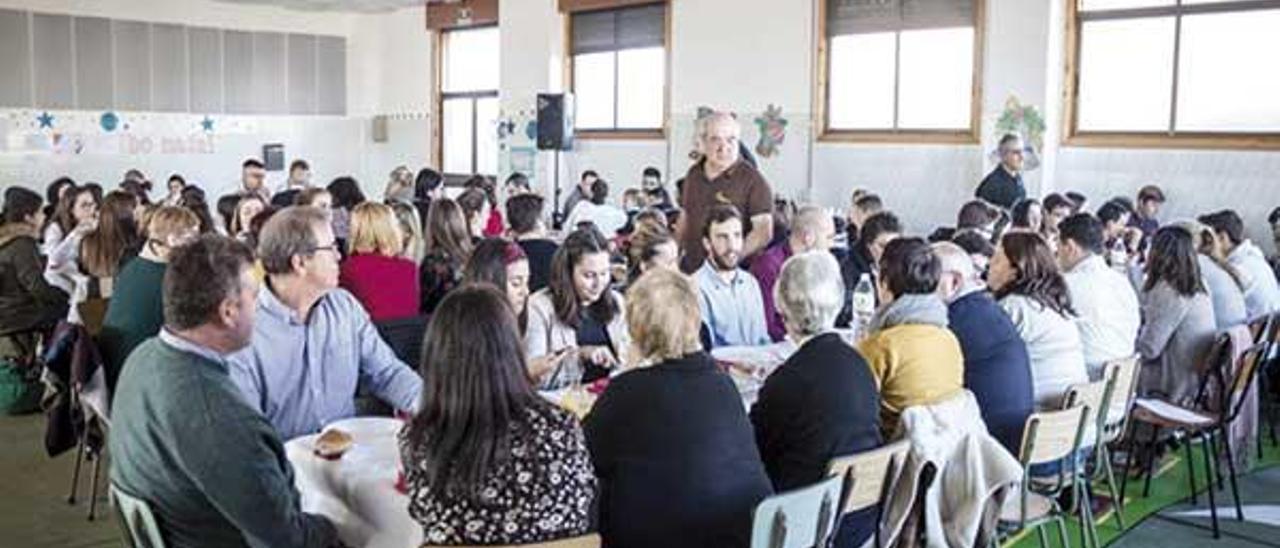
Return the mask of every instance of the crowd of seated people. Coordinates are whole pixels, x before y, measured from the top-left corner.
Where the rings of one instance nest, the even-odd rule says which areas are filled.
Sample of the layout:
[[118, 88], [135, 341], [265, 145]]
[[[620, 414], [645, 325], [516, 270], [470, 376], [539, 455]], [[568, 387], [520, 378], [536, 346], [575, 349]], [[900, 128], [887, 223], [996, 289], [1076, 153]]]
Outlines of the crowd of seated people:
[[[550, 204], [528, 177], [474, 178], [449, 199], [439, 172], [396, 168], [379, 201], [369, 200], [350, 176], [314, 187], [308, 162], [294, 162], [279, 193], [270, 194], [260, 161], [245, 161], [238, 190], [219, 200], [215, 222], [205, 192], [179, 175], [168, 178], [165, 196], [152, 205], [140, 172], [112, 190], [59, 178], [42, 194], [17, 186], [5, 189], [0, 229], [0, 359], [29, 364], [41, 335], [60, 322], [84, 323], [78, 303], [105, 301], [99, 344], [111, 397], [111, 481], [152, 506], [170, 545], [336, 546], [334, 522], [302, 511], [282, 443], [358, 414], [357, 395], [378, 399], [406, 421], [398, 439], [411, 515], [430, 545], [528, 544], [599, 532], [609, 546], [746, 546], [753, 507], [765, 497], [822, 481], [832, 459], [874, 449], [903, 436], [902, 414], [971, 392], [988, 431], [1009, 453], [1018, 454], [1029, 414], [1060, 408], [1070, 387], [1098, 379], [1107, 364], [1138, 355], [1141, 394], [1183, 403], [1196, 394], [1203, 359], [1219, 332], [1280, 310], [1276, 276], [1238, 213], [1227, 209], [1178, 223], [1159, 219], [1166, 195], [1155, 186], [1085, 211], [1084, 197], [1072, 192], [1027, 199], [1019, 173], [1020, 143], [1001, 142], [1002, 164], [979, 192], [1001, 200], [959, 203], [956, 227], [916, 227], [905, 211], [866, 190], [854, 196], [847, 215], [811, 204], [789, 204], [786, 222], [773, 226], [773, 191], [760, 171], [740, 155], [736, 121], [713, 115], [699, 125], [700, 156], [672, 194], [656, 169], [645, 169], [633, 193], [612, 192], [602, 175], [587, 171], [565, 204]], [[788, 348], [748, 406], [720, 356], [726, 347]], [[409, 318], [423, 319], [422, 353], [400, 356], [378, 326]], [[601, 391], [584, 415], [556, 406], [544, 393], [588, 384]], [[874, 530], [874, 510], [843, 518], [835, 546], [860, 546]], [[850, 293], [864, 277], [874, 284], [875, 312], [863, 322], [852, 319]], [[626, 193], [626, 208], [609, 204]]]

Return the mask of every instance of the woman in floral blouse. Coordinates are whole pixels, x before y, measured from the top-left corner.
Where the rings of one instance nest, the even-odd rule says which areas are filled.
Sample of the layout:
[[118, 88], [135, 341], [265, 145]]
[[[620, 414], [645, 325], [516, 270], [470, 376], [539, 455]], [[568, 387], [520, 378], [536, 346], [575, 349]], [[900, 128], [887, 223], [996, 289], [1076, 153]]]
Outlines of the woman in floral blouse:
[[535, 543], [588, 534], [596, 481], [581, 429], [573, 416], [542, 399], [533, 389], [524, 373], [524, 354], [515, 318], [502, 292], [484, 283], [459, 287], [441, 302], [428, 328], [420, 370], [425, 382], [420, 410], [400, 434], [401, 455], [410, 497], [409, 514], [422, 525], [426, 545], [490, 545]]

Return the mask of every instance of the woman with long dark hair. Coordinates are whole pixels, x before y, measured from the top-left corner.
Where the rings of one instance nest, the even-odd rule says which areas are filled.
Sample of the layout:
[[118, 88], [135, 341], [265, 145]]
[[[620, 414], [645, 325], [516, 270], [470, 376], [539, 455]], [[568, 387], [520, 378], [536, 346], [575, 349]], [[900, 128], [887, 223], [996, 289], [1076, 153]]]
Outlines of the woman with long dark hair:
[[1002, 237], [990, 264], [988, 281], [1000, 306], [1009, 316], [1027, 346], [1030, 360], [1037, 409], [1058, 409], [1069, 386], [1089, 381], [1080, 335], [1076, 326], [1068, 288], [1059, 270], [1053, 253], [1041, 235], [1029, 232], [1009, 232]]
[[472, 240], [461, 208], [452, 200], [445, 198], [434, 201], [428, 215], [424, 258], [419, 268], [420, 284], [420, 313], [431, 314], [448, 293], [460, 283], [462, 269], [472, 253]]
[[538, 396], [523, 371], [524, 355], [511, 307], [501, 291], [484, 284], [462, 286], [444, 299], [428, 326], [419, 371], [425, 383], [419, 411], [400, 434], [401, 455], [409, 491], [411, 516], [422, 524], [424, 541], [431, 545], [495, 545], [536, 543], [581, 535], [589, 532], [596, 481], [582, 432], [575, 417]]
[[139, 232], [135, 218], [134, 211], [138, 204], [136, 195], [123, 191], [112, 191], [105, 196], [96, 228], [85, 236], [80, 246], [79, 259], [80, 269], [84, 277], [84, 291], [77, 290], [78, 296], [88, 298], [111, 298], [113, 280], [125, 262], [136, 256], [141, 246]]
[[1043, 210], [1039, 201], [1035, 199], [1028, 198], [1021, 200], [1015, 204], [1011, 211], [1011, 227], [1014, 229], [1021, 229], [1033, 232], [1042, 232], [1043, 228]]
[[72, 189], [76, 187], [74, 180], [69, 177], [64, 176], [56, 179], [46, 187], [46, 192], [45, 203], [43, 211], [46, 223], [52, 221], [55, 210], [60, 203], [63, 197]]
[[1183, 403], [1194, 397], [1197, 389], [1197, 368], [1212, 344], [1216, 328], [1212, 301], [1202, 280], [1198, 257], [1192, 233], [1177, 225], [1160, 228], [1152, 238], [1148, 257], [1146, 278], [1140, 297], [1144, 321], [1138, 337], [1137, 349], [1143, 360], [1139, 389], [1143, 395], [1163, 398], [1176, 403]]
[[81, 242], [84, 236], [96, 228], [100, 202], [88, 187], [73, 187], [64, 193], [51, 218], [46, 221], [41, 249], [47, 260], [46, 276], [51, 283], [70, 294], [74, 292], [76, 275], [78, 271], [77, 260]]
[[199, 187], [193, 184], [184, 187], [181, 193], [181, 199], [179, 205], [193, 212], [199, 220], [199, 230], [201, 234], [208, 234], [217, 232], [210, 210], [205, 192]]
[[525, 335], [526, 347], [531, 358], [560, 353], [571, 353], [567, 363], [577, 363], [583, 367], [561, 368], [561, 374], [544, 382], [545, 386], [554, 387], [572, 383], [580, 371], [583, 382], [590, 382], [608, 375], [610, 369], [628, 363], [625, 354], [630, 346], [630, 337], [627, 332], [622, 295], [610, 289], [611, 269], [608, 242], [594, 227], [571, 232], [553, 257], [549, 286], [530, 297], [527, 309], [528, 323]]
[[332, 218], [331, 222], [335, 237], [339, 242], [341, 248], [345, 249], [350, 229], [350, 218], [351, 210], [357, 205], [367, 200], [360, 188], [358, 183], [353, 177], [343, 176], [333, 180], [326, 188], [332, 197]]

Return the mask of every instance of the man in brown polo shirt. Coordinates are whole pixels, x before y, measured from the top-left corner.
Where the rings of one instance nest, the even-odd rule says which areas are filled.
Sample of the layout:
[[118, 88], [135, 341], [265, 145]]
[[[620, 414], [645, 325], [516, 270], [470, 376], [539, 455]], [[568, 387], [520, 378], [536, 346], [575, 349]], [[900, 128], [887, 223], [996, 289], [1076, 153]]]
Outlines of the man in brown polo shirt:
[[682, 254], [680, 265], [684, 273], [693, 273], [701, 266], [707, 256], [701, 241], [702, 229], [712, 208], [718, 204], [735, 205], [747, 219], [747, 231], [742, 255], [749, 258], [762, 251], [772, 238], [772, 191], [762, 175], [751, 165], [741, 160], [739, 152], [740, 127], [737, 121], [728, 113], [718, 112], [699, 121], [698, 145], [703, 158], [691, 167], [687, 173], [679, 199], [679, 205], [682, 211], [677, 228]]

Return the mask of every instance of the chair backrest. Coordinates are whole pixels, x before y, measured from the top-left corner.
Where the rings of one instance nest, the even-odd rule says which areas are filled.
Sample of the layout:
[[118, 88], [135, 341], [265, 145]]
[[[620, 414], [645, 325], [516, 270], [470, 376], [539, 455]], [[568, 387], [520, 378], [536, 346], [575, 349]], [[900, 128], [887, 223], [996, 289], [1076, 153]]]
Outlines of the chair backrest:
[[[538, 543], [517, 545], [493, 546], [486, 546], [485, 548], [529, 548], [600, 548], [602, 544], [602, 538], [597, 534], [590, 534], [581, 536], [557, 540]], [[430, 548], [435, 545], [423, 544], [421, 548]], [[452, 548], [480, 548], [477, 547], [456, 546]]]
[[105, 318], [109, 303], [109, 299], [105, 298], [88, 298], [77, 304], [77, 311], [83, 324], [90, 335], [96, 337], [100, 334]]
[[839, 513], [839, 503], [845, 476], [836, 475], [807, 487], [771, 496], [760, 502], [753, 513], [751, 548], [807, 548], [826, 545], [833, 536]]
[[375, 327], [379, 334], [393, 351], [395, 355], [411, 367], [417, 367], [421, 359], [421, 353], [428, 317], [423, 315], [400, 319], [375, 322]]
[[1108, 410], [1104, 418], [1103, 441], [1108, 443], [1121, 437], [1126, 429], [1132, 405], [1137, 393], [1139, 366], [1139, 357], [1135, 355], [1124, 359], [1107, 363], [1104, 368], [1104, 378], [1112, 381]]
[[1089, 410], [1086, 419], [1086, 436], [1083, 440], [1095, 445], [1101, 442], [1107, 419], [1111, 401], [1113, 397], [1114, 375], [1108, 376], [1104, 373], [1103, 379], [1095, 382], [1085, 383], [1070, 386], [1067, 393], [1065, 408], [1084, 406]]
[[1075, 453], [1079, 449], [1089, 416], [1088, 406], [1078, 405], [1061, 411], [1043, 411], [1034, 413], [1027, 418], [1021, 452], [1021, 462], [1027, 467], [1034, 465], [1059, 461]]
[[164, 543], [157, 520], [146, 502], [125, 492], [112, 483], [109, 488], [110, 495], [114, 501], [117, 511], [117, 517], [124, 532], [127, 545], [134, 548], [164, 548]]
[[841, 476], [848, 474], [851, 479], [851, 485], [841, 507], [842, 515], [868, 508], [882, 502], [892, 480], [905, 461], [910, 448], [910, 441], [905, 439], [871, 450], [835, 459], [829, 464], [828, 476]]
[[1229, 413], [1225, 418], [1225, 422], [1231, 422], [1239, 414], [1247, 400], [1248, 393], [1257, 375], [1263, 364], [1263, 358], [1267, 348], [1265, 344], [1260, 343], [1252, 346], [1240, 356], [1239, 365], [1235, 368], [1235, 374], [1230, 383], [1230, 389], [1224, 402], [1223, 410]]

